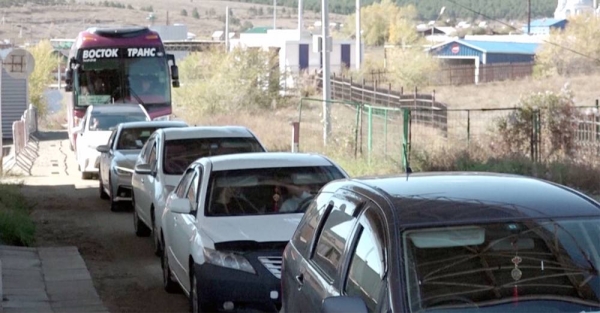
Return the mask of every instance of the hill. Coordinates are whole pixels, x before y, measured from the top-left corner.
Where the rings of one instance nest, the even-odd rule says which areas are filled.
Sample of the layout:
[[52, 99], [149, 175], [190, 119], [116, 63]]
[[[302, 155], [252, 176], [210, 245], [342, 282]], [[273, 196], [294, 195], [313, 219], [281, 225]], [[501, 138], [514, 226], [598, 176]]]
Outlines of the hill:
[[[99, 25], [149, 25], [148, 14], [153, 11], [155, 16], [154, 25], [167, 24], [167, 17], [170, 24], [177, 23], [186, 24], [190, 32], [196, 34], [198, 39], [209, 39], [213, 32], [224, 28], [225, 7], [229, 6], [231, 11], [230, 20], [230, 30], [239, 31], [252, 26], [273, 26], [272, 5], [213, 0], [161, 0], [149, 2], [145, 0], [120, 0], [112, 1], [90, 0], [0, 0], [0, 8], [2, 15], [0, 22], [0, 40], [9, 39], [16, 43], [52, 38], [74, 38], [78, 32], [90, 26]], [[297, 26], [297, 11], [281, 6], [277, 8], [277, 27], [293, 28]], [[320, 20], [320, 14], [305, 10], [304, 19], [306, 25]], [[343, 22], [344, 16], [333, 13], [330, 17], [331, 22]]]
[[[481, 13], [494, 19], [517, 20], [525, 19], [527, 15], [527, 1], [521, 0], [456, 0], [456, 2], [477, 12]], [[436, 19], [442, 6], [446, 6], [445, 18], [484, 18], [473, 12], [460, 7], [446, 0], [396, 0], [395, 2], [401, 6], [409, 4], [415, 5], [418, 10], [420, 19], [425, 20], [432, 20]], [[532, 0], [532, 17], [551, 17], [557, 5], [557, 0]], [[354, 13], [356, 0], [330, 0], [330, 12], [341, 14], [349, 14]], [[321, 8], [321, 0], [304, 0], [305, 9], [307, 9], [319, 12]], [[278, 0], [279, 5], [297, 8], [297, 0]], [[244, 2], [270, 4], [273, 0], [238, 0]], [[361, 0], [361, 6], [369, 5], [374, 2], [380, 2], [373, 0]]]

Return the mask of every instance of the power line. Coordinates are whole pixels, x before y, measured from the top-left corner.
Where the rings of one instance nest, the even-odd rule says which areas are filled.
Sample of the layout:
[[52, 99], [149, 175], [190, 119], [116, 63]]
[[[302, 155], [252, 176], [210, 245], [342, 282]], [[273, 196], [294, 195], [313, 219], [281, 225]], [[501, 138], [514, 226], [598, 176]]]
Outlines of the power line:
[[[509, 27], [514, 30], [518, 30], [517, 28], [509, 24], [496, 19], [486, 15], [480, 12], [470, 8], [457, 2], [453, 0], [445, 0], [447, 1], [469, 11], [481, 16], [485, 18], [499, 23]], [[557, 43], [542, 39], [543, 43], [547, 43], [566, 50], [581, 56], [592, 60], [596, 62], [600, 63], [600, 59], [591, 56], [572, 49], [564, 46]]]

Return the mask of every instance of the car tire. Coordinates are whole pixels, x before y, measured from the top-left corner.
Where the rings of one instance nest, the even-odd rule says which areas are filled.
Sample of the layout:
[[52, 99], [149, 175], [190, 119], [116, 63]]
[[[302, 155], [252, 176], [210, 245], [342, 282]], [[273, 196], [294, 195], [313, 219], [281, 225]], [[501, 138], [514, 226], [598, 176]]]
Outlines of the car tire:
[[98, 178], [99, 180], [99, 194], [101, 199], [105, 200], [109, 199], [109, 195], [105, 192], [102, 180], [102, 177], [100, 173]]
[[169, 293], [178, 293], [179, 291], [179, 287], [172, 277], [170, 268], [169, 266], [168, 257], [165, 251], [165, 249], [162, 249], [163, 253], [161, 257], [161, 264], [163, 275], [163, 286], [166, 292]]
[[154, 247], [154, 253], [157, 257], [162, 255], [161, 242], [160, 242], [158, 230], [156, 226], [156, 220], [154, 216], [154, 208], [151, 209], [152, 221], [152, 232]]
[[110, 203], [110, 209], [113, 213], [114, 212], [118, 211], [119, 207], [119, 203], [116, 201], [114, 201], [114, 194], [111, 183], [111, 176], [110, 173], [108, 179], [109, 185], [108, 187], [110, 191], [109, 197]]
[[134, 229], [136, 236], [141, 237], [146, 237], [150, 235], [150, 230], [139, 218], [137, 212], [134, 207], [133, 213], [133, 217]]
[[190, 312], [195, 313], [213, 312], [217, 312], [216, 307], [205, 302], [202, 302], [198, 295], [198, 284], [199, 286], [197, 275], [196, 275], [192, 263], [190, 270], [190, 289], [189, 304], [189, 308]]

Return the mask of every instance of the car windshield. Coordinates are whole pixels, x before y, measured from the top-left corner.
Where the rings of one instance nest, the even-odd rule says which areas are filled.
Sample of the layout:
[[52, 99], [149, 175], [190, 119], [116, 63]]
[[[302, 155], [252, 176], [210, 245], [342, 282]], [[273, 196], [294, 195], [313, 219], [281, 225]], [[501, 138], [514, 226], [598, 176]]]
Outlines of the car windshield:
[[92, 113], [89, 124], [89, 131], [108, 131], [117, 126], [121, 123], [143, 121], [147, 121], [148, 119], [144, 113], [140, 111], [141, 112], [115, 113]]
[[170, 140], [166, 140], [164, 148], [163, 167], [163, 172], [168, 175], [182, 175], [188, 166], [193, 162], [201, 157], [219, 155], [240, 153], [261, 152], [265, 151], [257, 140], [252, 137], [225, 137], [221, 138], [197, 138]]
[[205, 213], [206, 216], [226, 216], [257, 215], [289, 213], [302, 213], [316, 193], [327, 183], [333, 180], [343, 178], [342, 172], [336, 166], [316, 166], [312, 167], [300, 167], [266, 168], [220, 171], [213, 172], [210, 178], [208, 194], [208, 200]]
[[549, 221], [541, 220], [410, 230], [403, 232], [404, 269], [408, 283], [407, 294], [411, 312], [600, 312], [600, 280], [598, 272], [600, 265], [600, 219], [568, 219]]
[[150, 136], [158, 127], [145, 127], [143, 128], [126, 128], [121, 130], [120, 136], [118, 140], [116, 150], [140, 150], [146, 142]]

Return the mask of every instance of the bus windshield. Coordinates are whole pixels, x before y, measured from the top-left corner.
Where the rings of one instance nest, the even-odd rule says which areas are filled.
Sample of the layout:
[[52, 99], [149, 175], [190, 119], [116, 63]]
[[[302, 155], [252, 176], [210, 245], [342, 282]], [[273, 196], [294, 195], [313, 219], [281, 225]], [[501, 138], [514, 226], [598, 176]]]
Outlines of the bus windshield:
[[131, 58], [97, 59], [93, 62], [86, 62], [82, 63], [74, 88], [77, 95], [76, 107], [81, 107], [119, 102], [140, 103], [150, 112], [152, 107], [170, 106], [170, 79], [166, 58], [160, 57], [152, 57], [150, 58]]

